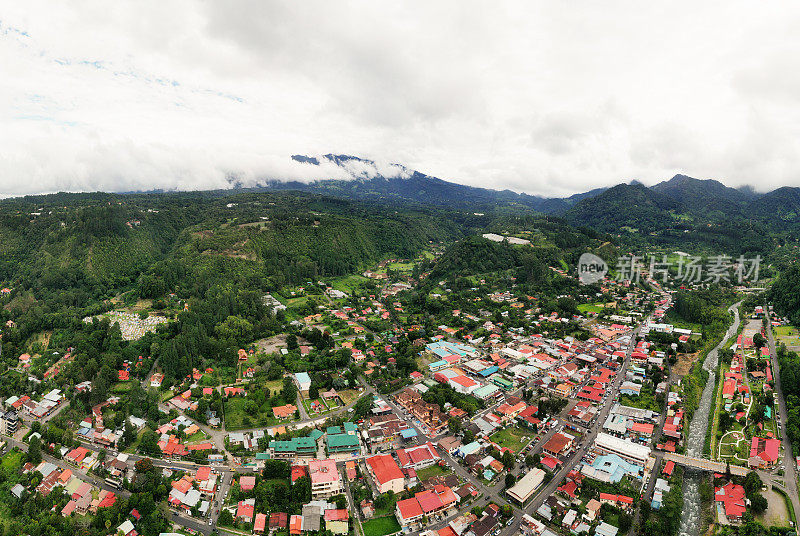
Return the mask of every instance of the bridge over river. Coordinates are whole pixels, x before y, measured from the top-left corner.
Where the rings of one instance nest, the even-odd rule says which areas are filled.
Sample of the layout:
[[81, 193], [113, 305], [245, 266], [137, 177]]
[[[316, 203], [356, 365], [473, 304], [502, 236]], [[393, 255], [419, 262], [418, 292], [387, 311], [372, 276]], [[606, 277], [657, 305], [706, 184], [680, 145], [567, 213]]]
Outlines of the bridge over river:
[[[667, 453], [663, 456], [665, 461], [672, 461], [676, 464], [694, 469], [705, 471], [709, 471], [723, 474], [726, 472], [727, 464], [723, 462], [709, 460], [704, 458], [692, 457], [684, 455], [672, 453]], [[744, 476], [749, 472], [749, 468], [735, 465], [730, 465], [731, 474], [739, 476]]]

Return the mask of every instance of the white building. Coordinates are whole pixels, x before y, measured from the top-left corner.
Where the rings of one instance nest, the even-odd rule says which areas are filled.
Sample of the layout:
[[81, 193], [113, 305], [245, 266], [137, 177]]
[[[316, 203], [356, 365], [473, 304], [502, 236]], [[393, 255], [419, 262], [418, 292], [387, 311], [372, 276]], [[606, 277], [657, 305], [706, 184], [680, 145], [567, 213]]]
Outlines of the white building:
[[622, 439], [602, 432], [597, 435], [595, 442], [595, 447], [604, 454], [615, 454], [627, 461], [644, 467], [651, 452], [649, 447], [635, 443], [626, 439]]
[[538, 468], [533, 468], [511, 488], [507, 490], [508, 495], [515, 499], [521, 504], [523, 504], [531, 498], [536, 489], [540, 486], [543, 481], [545, 476], [545, 472]]

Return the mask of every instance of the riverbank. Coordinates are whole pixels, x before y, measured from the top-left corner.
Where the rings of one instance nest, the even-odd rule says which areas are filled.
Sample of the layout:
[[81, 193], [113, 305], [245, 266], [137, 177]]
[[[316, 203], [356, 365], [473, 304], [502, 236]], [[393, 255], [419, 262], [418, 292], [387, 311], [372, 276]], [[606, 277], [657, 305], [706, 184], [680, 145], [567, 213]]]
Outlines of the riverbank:
[[[726, 343], [728, 339], [735, 336], [738, 331], [740, 323], [739, 309], [741, 301], [730, 306], [727, 311], [734, 314], [732, 323], [721, 336], [717, 345], [708, 352], [702, 364], [703, 373], [693, 367], [695, 378], [699, 379], [705, 376], [705, 380], [699, 402], [690, 422], [686, 443], [686, 454], [695, 457], [700, 457], [705, 445], [711, 411], [712, 398], [715, 391], [719, 351]], [[687, 472], [684, 477], [683, 490], [683, 511], [679, 531], [680, 536], [699, 536], [703, 518], [703, 506], [700, 491], [701, 476]]]

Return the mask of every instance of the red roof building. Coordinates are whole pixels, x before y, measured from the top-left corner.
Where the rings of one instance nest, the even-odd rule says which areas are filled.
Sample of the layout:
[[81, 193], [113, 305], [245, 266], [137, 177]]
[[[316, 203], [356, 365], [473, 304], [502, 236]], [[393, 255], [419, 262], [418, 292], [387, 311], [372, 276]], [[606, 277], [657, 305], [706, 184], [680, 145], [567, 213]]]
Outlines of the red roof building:
[[750, 458], [760, 457], [766, 464], [771, 465], [778, 461], [780, 457], [780, 448], [781, 444], [780, 440], [773, 438], [769, 438], [753, 437], [751, 443]]
[[401, 524], [405, 525], [416, 522], [422, 518], [424, 514], [422, 508], [415, 497], [396, 502], [396, 510], [397, 518]]
[[255, 517], [253, 530], [254, 534], [261, 534], [265, 531], [266, 527], [266, 515], [262, 513], [258, 513]]
[[391, 455], [377, 455], [366, 459], [367, 467], [374, 478], [381, 493], [385, 493], [392, 489], [396, 493], [401, 492], [404, 488], [404, 477], [402, 472], [397, 464], [394, 460]]
[[715, 489], [715, 498], [716, 502], [723, 502], [726, 516], [730, 519], [740, 519], [743, 514], [746, 510], [745, 499], [745, 491], [743, 487], [732, 482], [728, 482], [725, 486]]

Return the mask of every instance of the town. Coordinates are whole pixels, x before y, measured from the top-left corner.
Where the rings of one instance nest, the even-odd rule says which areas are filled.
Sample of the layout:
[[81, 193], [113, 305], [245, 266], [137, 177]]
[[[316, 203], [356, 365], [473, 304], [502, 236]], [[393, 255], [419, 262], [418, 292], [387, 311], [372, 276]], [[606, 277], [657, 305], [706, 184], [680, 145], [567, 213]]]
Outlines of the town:
[[[571, 313], [543, 309], [536, 297], [519, 293], [513, 278], [475, 280], [455, 290], [443, 279], [428, 294], [445, 323], [420, 322], [419, 304], [408, 300], [409, 291], [429, 275], [418, 270], [443, 253], [434, 244], [419, 260], [388, 260], [361, 274], [329, 284], [319, 280], [262, 298], [264, 305], [291, 323], [294, 331], [255, 342], [237, 350], [235, 366], [222, 371], [209, 366], [169, 382], [156, 361], [147, 355], [126, 361], [111, 377], [113, 395], [92, 406], [68, 398], [90, 399], [93, 381], [42, 392], [42, 385], [57, 385], [60, 369], [72, 362], [71, 349], [48, 366], [42, 381], [30, 376], [33, 389], [4, 398], [0, 428], [6, 448], [2, 463], [12, 496], [61, 494], [55, 509], [62, 517], [96, 515], [130, 494], [131, 484], [148, 477], [166, 483], [169, 518], [176, 531], [241, 534], [300, 534], [467, 536], [627, 535], [639, 527], [668, 527], [680, 519], [685, 472], [700, 473], [713, 490], [713, 524], [738, 526], [748, 514], [784, 517], [797, 508], [795, 462], [783, 439], [772, 329], [784, 324], [761, 304], [736, 313], [734, 322], [710, 354], [720, 357], [720, 379], [713, 386], [708, 451], [694, 447], [689, 427], [708, 379], [697, 357], [707, 335], [672, 323], [673, 293], [646, 273], [641, 284], [604, 277], [594, 295], [572, 295], [581, 304]], [[140, 518], [150, 505], [124, 511], [116, 532], [129, 536], [141, 533]], [[19, 355], [18, 373], [29, 375], [42, 356]], [[276, 364], [276, 355], [295, 370], [305, 362], [325, 365], [291, 373]], [[139, 339], [146, 331], [124, 328], [121, 337]], [[123, 312], [115, 317], [135, 324], [140, 317]], [[173, 295], [173, 307], [185, 311], [189, 306]], [[485, 235], [484, 239], [502, 243], [502, 235]], [[525, 248], [530, 242], [519, 237], [513, 245]], [[555, 277], [575, 277], [554, 267]], [[124, 410], [133, 400], [139, 411]]]

